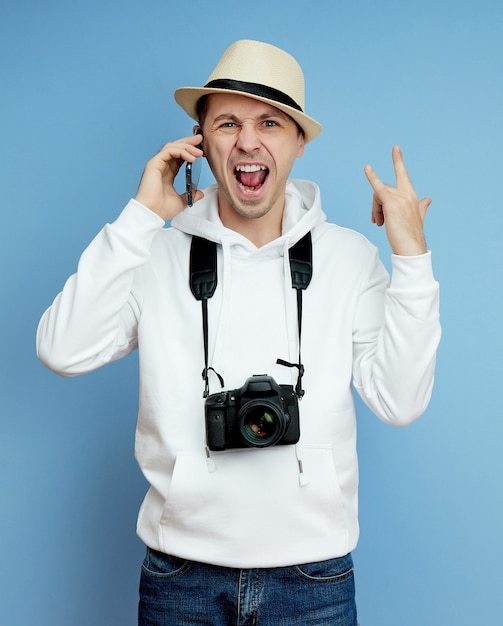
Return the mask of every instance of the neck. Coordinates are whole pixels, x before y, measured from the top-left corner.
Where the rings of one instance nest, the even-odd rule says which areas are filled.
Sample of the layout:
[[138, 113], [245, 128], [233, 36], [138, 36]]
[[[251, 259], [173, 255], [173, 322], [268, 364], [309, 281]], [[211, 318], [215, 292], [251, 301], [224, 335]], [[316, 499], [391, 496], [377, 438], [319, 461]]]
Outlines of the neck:
[[228, 219], [222, 216], [221, 217], [224, 226], [240, 234], [248, 239], [257, 247], [261, 247], [281, 236], [281, 220], [273, 224], [271, 224], [266, 215], [260, 218], [244, 218], [238, 215], [233, 215]]

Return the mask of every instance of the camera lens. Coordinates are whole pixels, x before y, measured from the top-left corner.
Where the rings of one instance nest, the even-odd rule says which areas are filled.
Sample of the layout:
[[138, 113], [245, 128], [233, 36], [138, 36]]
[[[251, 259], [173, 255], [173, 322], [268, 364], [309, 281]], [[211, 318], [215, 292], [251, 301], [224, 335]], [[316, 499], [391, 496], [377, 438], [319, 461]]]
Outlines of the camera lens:
[[242, 441], [248, 446], [255, 447], [264, 447], [273, 445], [281, 439], [286, 429], [285, 417], [278, 411], [278, 407], [273, 404], [266, 401], [257, 399], [249, 401], [242, 406], [238, 414], [239, 430]]

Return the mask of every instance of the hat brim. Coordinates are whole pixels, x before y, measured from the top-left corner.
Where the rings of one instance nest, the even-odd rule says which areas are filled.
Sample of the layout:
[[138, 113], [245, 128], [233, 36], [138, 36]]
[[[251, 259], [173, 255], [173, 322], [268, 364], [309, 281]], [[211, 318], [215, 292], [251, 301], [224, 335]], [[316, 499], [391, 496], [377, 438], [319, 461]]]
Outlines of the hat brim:
[[174, 97], [176, 101], [193, 120], [198, 121], [197, 104], [201, 97], [212, 94], [233, 94], [248, 97], [263, 102], [267, 103], [287, 114], [303, 129], [306, 144], [320, 134], [323, 129], [322, 125], [312, 118], [301, 111], [287, 105], [268, 98], [237, 90], [217, 88], [210, 88], [182, 87], [175, 90]]

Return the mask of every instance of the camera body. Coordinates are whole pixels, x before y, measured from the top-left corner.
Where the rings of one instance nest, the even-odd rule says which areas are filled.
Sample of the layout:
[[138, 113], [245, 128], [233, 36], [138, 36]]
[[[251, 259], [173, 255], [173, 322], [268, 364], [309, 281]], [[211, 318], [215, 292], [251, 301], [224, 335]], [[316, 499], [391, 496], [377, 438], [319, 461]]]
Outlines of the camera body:
[[272, 377], [265, 375], [254, 375], [246, 380], [242, 387], [234, 390], [212, 394], [206, 399], [205, 406], [206, 433], [208, 448], [213, 451], [241, 448], [261, 448], [277, 445], [290, 445], [298, 442], [300, 435], [298, 400], [292, 385], [279, 385]]

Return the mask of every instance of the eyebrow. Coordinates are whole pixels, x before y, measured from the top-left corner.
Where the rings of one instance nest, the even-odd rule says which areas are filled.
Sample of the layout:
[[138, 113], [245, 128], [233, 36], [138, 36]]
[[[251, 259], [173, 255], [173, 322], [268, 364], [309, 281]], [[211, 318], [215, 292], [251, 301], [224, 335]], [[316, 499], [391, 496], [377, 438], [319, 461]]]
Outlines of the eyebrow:
[[[263, 121], [267, 119], [276, 118], [285, 120], [289, 117], [280, 111], [275, 109], [273, 109], [270, 111], [262, 114], [253, 119], [257, 121]], [[234, 114], [230, 113], [225, 113], [219, 115], [213, 119], [212, 123], [218, 122], [224, 120], [228, 120], [239, 123], [240, 118]]]

